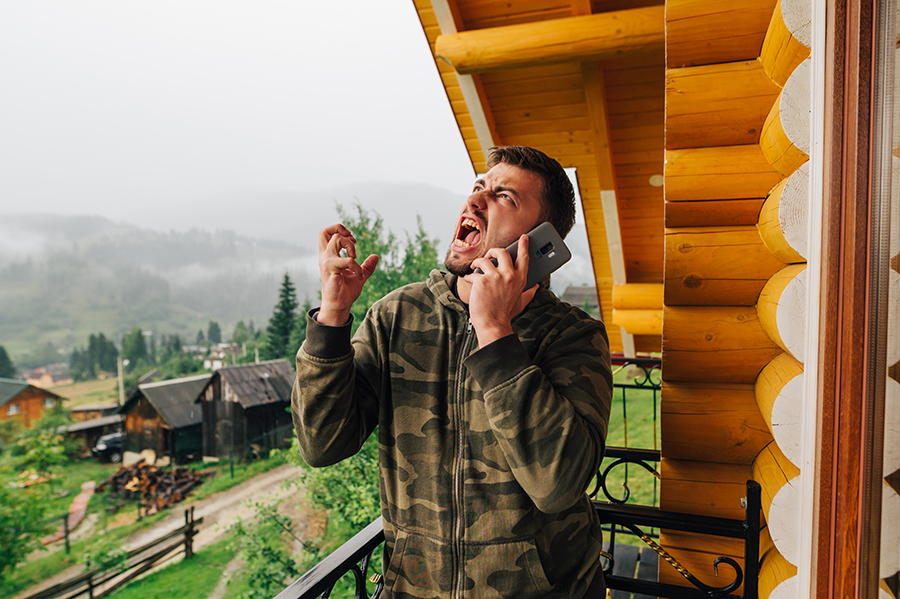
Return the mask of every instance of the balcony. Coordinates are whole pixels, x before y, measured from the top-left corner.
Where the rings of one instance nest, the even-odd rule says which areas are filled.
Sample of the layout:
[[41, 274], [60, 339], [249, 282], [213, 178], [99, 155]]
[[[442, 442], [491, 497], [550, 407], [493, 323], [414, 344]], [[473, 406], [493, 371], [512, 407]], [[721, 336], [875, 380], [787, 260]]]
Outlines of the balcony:
[[[743, 520], [704, 517], [660, 510], [658, 504], [657, 466], [660, 460], [658, 419], [660, 382], [660, 359], [630, 359], [614, 356], [614, 396], [608, 443], [620, 442], [625, 446], [610, 446], [589, 493], [605, 530], [604, 576], [614, 599], [660, 597], [692, 599], [709, 598], [757, 598], [761, 498], [759, 484], [747, 481]], [[308, 599], [329, 597], [338, 581], [345, 576], [351, 577], [356, 598], [378, 598], [384, 589], [381, 574], [372, 570], [372, 557], [384, 540], [382, 521], [378, 518], [277, 595], [275, 599]], [[729, 557], [717, 557], [713, 563], [716, 572], [725, 582], [719, 586], [709, 586], [699, 580], [658, 544], [658, 529], [691, 532], [710, 536], [744, 540], [743, 564]], [[659, 567], [672, 568], [683, 578], [684, 586], [657, 582], [657, 564], [660, 557], [665, 563]], [[653, 446], [648, 448], [629, 447], [629, 431], [631, 436]], [[633, 418], [629, 430], [629, 411]]]

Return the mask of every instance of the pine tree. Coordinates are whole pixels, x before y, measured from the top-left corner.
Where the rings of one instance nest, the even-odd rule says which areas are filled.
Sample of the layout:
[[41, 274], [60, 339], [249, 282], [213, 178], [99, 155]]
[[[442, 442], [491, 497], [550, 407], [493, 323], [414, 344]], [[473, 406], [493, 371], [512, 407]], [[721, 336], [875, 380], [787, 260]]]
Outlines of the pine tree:
[[212, 343], [221, 343], [221, 329], [219, 324], [215, 321], [209, 321], [208, 329], [207, 334], [207, 339]]
[[6, 378], [11, 379], [16, 377], [17, 372], [4, 346], [0, 346], [0, 378]]
[[307, 296], [295, 321], [290, 340], [286, 349], [285, 357], [289, 362], [293, 363], [297, 352], [305, 340], [307, 328], [308, 318], [307, 314], [312, 308], [312, 304]]
[[298, 305], [295, 288], [286, 272], [285, 272], [279, 295], [279, 300], [275, 307], [266, 330], [266, 340], [261, 352], [265, 359], [277, 359], [285, 356], [291, 339], [291, 333], [294, 327], [296, 318], [296, 312]]

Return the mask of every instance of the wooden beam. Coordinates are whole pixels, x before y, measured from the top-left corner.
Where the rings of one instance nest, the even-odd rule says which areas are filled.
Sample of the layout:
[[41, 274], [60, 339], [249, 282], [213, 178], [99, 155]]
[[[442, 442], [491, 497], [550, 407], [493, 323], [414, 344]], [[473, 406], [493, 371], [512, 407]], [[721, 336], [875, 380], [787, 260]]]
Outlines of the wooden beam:
[[583, 62], [613, 59], [627, 53], [655, 51], [664, 44], [664, 6], [649, 7], [469, 31], [440, 36], [436, 42], [436, 55], [462, 74], [470, 74], [571, 61]]
[[763, 242], [756, 227], [708, 227], [669, 229], [666, 233], [665, 305], [754, 306], [757, 302], [760, 292], [773, 275], [783, 269], [785, 264], [772, 255]]
[[665, 194], [667, 202], [706, 200], [716, 200], [764, 198], [784, 177], [771, 166], [757, 144], [719, 147], [701, 147], [666, 151], [665, 180]]

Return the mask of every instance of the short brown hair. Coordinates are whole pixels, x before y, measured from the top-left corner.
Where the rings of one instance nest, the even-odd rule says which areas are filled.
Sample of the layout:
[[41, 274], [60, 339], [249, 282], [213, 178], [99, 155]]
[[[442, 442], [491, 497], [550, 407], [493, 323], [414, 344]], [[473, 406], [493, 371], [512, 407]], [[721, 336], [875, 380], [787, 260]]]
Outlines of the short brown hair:
[[542, 200], [543, 208], [541, 218], [550, 222], [557, 230], [562, 237], [566, 237], [575, 222], [575, 195], [573, 186], [560, 163], [537, 149], [521, 146], [500, 146], [490, 148], [487, 163], [488, 170], [498, 164], [507, 164], [518, 167], [536, 174], [543, 180]]

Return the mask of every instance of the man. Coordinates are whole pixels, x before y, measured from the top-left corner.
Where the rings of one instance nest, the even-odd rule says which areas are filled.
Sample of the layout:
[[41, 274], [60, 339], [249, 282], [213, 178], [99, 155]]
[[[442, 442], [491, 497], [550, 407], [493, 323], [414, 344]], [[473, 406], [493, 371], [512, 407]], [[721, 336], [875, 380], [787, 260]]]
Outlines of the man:
[[[605, 597], [599, 563], [602, 537], [598, 520], [585, 491], [602, 459], [613, 387], [605, 326], [555, 297], [544, 283], [524, 290], [529, 259], [527, 231], [547, 219], [565, 236], [574, 222], [574, 190], [558, 162], [531, 148], [503, 147], [491, 149], [488, 173], [476, 183], [461, 212], [445, 262], [449, 274], [433, 271], [428, 281], [394, 291], [372, 306], [351, 343], [350, 308], [378, 263], [375, 255], [357, 263], [353, 235], [340, 224], [320, 232], [319, 259], [322, 281], [322, 306], [311, 311], [306, 340], [297, 355], [297, 377], [292, 400], [295, 427], [304, 459], [313, 467], [330, 465], [356, 453], [377, 425], [380, 451], [381, 500], [386, 540], [384, 558], [385, 591], [390, 597], [517, 597]], [[514, 264], [505, 248], [518, 239], [518, 258]]]

